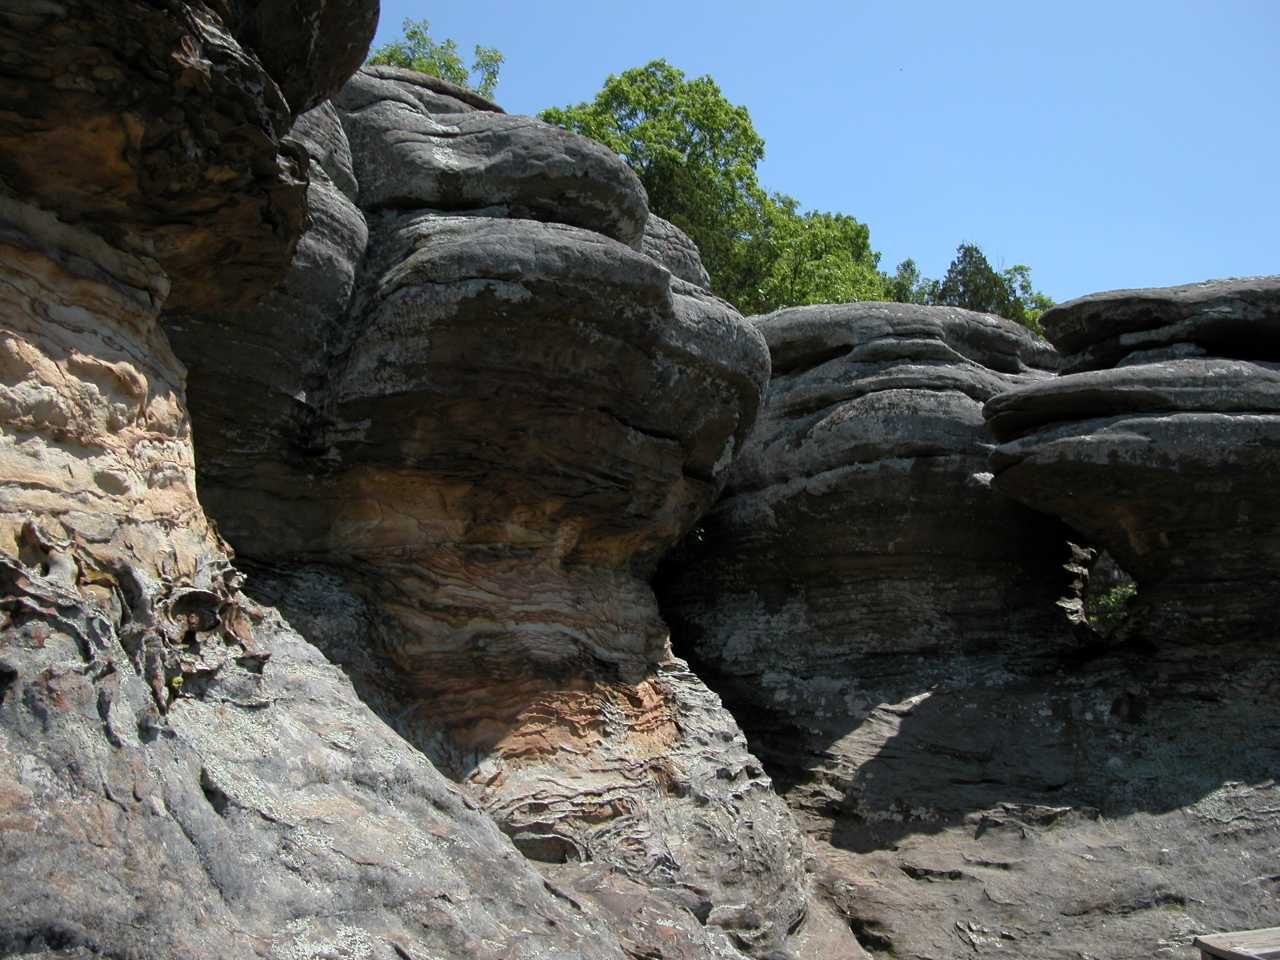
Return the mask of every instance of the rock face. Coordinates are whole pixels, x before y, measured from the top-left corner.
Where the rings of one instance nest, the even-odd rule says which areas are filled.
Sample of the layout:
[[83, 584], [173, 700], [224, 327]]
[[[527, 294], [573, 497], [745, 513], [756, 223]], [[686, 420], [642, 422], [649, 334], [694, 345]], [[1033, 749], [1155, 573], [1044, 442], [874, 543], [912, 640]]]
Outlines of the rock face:
[[[1063, 531], [1001, 499], [1007, 473], [980, 481], [992, 443], [978, 416], [982, 401], [995, 434], [1041, 429], [1048, 449], [1054, 418], [1084, 438], [1102, 433], [1091, 410], [1177, 409], [1178, 398], [1223, 417], [1243, 376], [1258, 411], [1269, 382], [1256, 363], [1220, 359], [1205, 378], [1169, 361], [1103, 372], [1129, 376], [1121, 390], [1091, 372], [1049, 379], [1054, 357], [1030, 337], [985, 318], [924, 308], [848, 305], [787, 311], [757, 321], [771, 348], [774, 376], [760, 426], [701, 530], [665, 563], [658, 589], [678, 647], [730, 706], [810, 836], [820, 888], [874, 954], [926, 959], [988, 953], [1009, 957], [1187, 957], [1195, 933], [1280, 923], [1269, 874], [1251, 866], [1280, 836], [1275, 790], [1278, 663], [1267, 631], [1255, 626], [1227, 641], [1201, 637], [1202, 646], [1107, 647], [1041, 617], [1052, 605]], [[1057, 496], [1093, 490], [1069, 476]], [[997, 470], [1019, 440], [995, 451]], [[1113, 474], [1100, 466], [1089, 477], [1098, 485]]]
[[[1044, 380], [1057, 359], [1046, 345], [1009, 321], [952, 309], [874, 303], [796, 308], [755, 319], [773, 354], [768, 406], [720, 501], [669, 566], [662, 580], [663, 607], [701, 669], [708, 669], [763, 755], [787, 782], [812, 779], [813, 803], [824, 806], [827, 774], [841, 791], [852, 774], [840, 744], [880, 702], [898, 702], [925, 669], [939, 682], [957, 681], [955, 662], [1026, 657], [1074, 642], [1054, 601], [1066, 593], [1064, 529], [992, 492], [987, 471], [988, 438], [981, 418], [981, 402], [1013, 385]], [[820, 757], [835, 769], [812, 773]]]
[[1200, 643], [1210, 636], [1227, 640], [1269, 629], [1280, 609], [1274, 584], [1280, 569], [1280, 514], [1267, 479], [1280, 463], [1279, 368], [1280, 278], [1258, 278], [1094, 295], [1062, 305], [1045, 314], [1046, 331], [1069, 355], [1070, 376], [993, 398], [986, 411], [992, 430], [1003, 442], [993, 458], [997, 488], [1013, 498], [1061, 517], [1111, 554], [1139, 582], [1129, 630], [1152, 642]]
[[[236, 40], [233, 10], [121, 3], [47, 4], [0, 12], [4, 113], [0, 218], [0, 582], [0, 954], [29, 956], [208, 957], [567, 957], [612, 960], [638, 955], [647, 931], [688, 956], [734, 956], [726, 933], [694, 923], [657, 928], [652, 916], [609, 911], [537, 874], [492, 821], [362, 703], [348, 679], [274, 613], [251, 601], [199, 502], [182, 370], [164, 329], [208, 329], [212, 317], [235, 318], [291, 263], [302, 273], [258, 307], [258, 319], [309, 350], [328, 315], [306, 309], [322, 296], [340, 302], [353, 281], [341, 251], [360, 246], [364, 222], [322, 176], [307, 191], [305, 153], [281, 139], [290, 114], [262, 62]], [[342, 162], [336, 128], [314, 143], [312, 173]], [[260, 398], [269, 360], [240, 380], [240, 392]], [[305, 190], [315, 229], [299, 242]], [[324, 22], [325, 5], [300, 5], [307, 23]]]
[[710, 278], [702, 262], [700, 252], [692, 240], [682, 231], [673, 224], [651, 213], [645, 224], [642, 247], [644, 253], [664, 266], [676, 277], [703, 289], [710, 289]]
[[[250, 312], [177, 318], [169, 328], [176, 350], [191, 363], [190, 398], [200, 443], [201, 493], [222, 530], [255, 571], [253, 587], [347, 669], [384, 718], [478, 801], [522, 852], [613, 917], [619, 889], [648, 891], [649, 910], [679, 918], [670, 937], [624, 910], [615, 923], [657, 956], [763, 954], [780, 949], [805, 918], [808, 883], [801, 835], [727, 711], [671, 650], [648, 580], [658, 559], [711, 503], [754, 421], [769, 371], [765, 343], [729, 306], [640, 252], [646, 198], [634, 175], [611, 153], [575, 135], [457, 98], [415, 75], [380, 69], [362, 72], [335, 98], [337, 127], [324, 107], [301, 117], [292, 134], [311, 155], [313, 234], [303, 235], [286, 283]], [[327, 631], [316, 610], [362, 610], [350, 632]], [[837, 955], [857, 955], [847, 930], [821, 934]]]
[[638, 249], [647, 216], [647, 199], [637, 176], [605, 147], [595, 142], [533, 119], [456, 104], [463, 112], [438, 112], [442, 106], [453, 109], [454, 104], [440, 104], [422, 87], [381, 70], [378, 74], [361, 71], [335, 99], [354, 150], [361, 205], [368, 211], [426, 209], [455, 212], [486, 210], [499, 216], [565, 223], [601, 233]]

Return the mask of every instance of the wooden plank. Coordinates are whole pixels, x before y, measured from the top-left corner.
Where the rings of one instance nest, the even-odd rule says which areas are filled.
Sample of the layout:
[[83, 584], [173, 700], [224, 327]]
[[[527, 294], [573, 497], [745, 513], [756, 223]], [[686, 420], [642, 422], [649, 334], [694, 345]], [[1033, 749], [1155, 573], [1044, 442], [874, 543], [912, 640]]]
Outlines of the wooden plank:
[[1220, 958], [1220, 960], [1280, 960], [1280, 927], [1255, 930], [1216, 934], [1195, 938], [1193, 945], [1199, 948], [1203, 958]]

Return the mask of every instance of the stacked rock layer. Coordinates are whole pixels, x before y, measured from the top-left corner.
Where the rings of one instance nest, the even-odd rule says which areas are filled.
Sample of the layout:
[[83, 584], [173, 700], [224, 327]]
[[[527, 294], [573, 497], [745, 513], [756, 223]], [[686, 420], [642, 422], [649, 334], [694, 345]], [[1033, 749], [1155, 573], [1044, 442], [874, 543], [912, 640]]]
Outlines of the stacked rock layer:
[[1073, 642], [1057, 600], [1067, 593], [1065, 531], [1058, 523], [1021, 508], [990, 489], [982, 403], [1000, 391], [1049, 377], [1057, 359], [1048, 346], [1009, 321], [961, 310], [882, 303], [789, 308], [753, 321], [769, 343], [774, 368], [767, 407], [719, 502], [669, 565], [661, 585], [665, 611], [700, 667], [710, 671], [763, 754], [788, 782], [806, 778], [818, 758], [833, 756], [837, 782], [852, 775], [839, 743], [881, 702], [897, 702], [913, 691], [923, 669], [941, 682], [957, 680], [957, 664], [992, 653], [1017, 658]]
[[1044, 315], [1046, 331], [1065, 354], [1069, 374], [1053, 382], [1013, 391], [992, 400], [986, 409], [989, 425], [1002, 442], [993, 459], [997, 489], [1035, 508], [1057, 514], [1096, 543], [1107, 548], [1139, 584], [1129, 630], [1152, 642], [1197, 643], [1210, 636], [1227, 640], [1268, 628], [1280, 613], [1280, 508], [1267, 480], [1280, 465], [1280, 277], [1210, 282], [1158, 290], [1129, 290], [1098, 294], [1060, 305]]
[[[722, 349], [707, 330], [736, 327], [732, 312], [698, 292], [668, 289], [663, 271], [639, 256], [644, 196], [619, 204], [614, 223], [628, 245], [576, 228], [531, 224], [548, 274], [521, 297], [545, 296], [537, 284], [636, 270], [621, 286], [644, 301], [596, 332], [602, 308], [557, 302], [583, 346], [611, 334], [652, 360], [646, 376], [696, 383], [707, 408], [690, 437], [651, 437], [598, 467], [616, 485], [628, 468], [647, 479], [652, 530], [629, 515], [592, 526], [574, 512], [581, 488], [532, 494], [504, 510], [473, 481], [480, 453], [442, 484], [443, 460], [424, 452], [431, 418], [374, 422], [447, 394], [449, 371], [379, 359], [377, 332], [362, 348], [342, 321], [368, 237], [344, 129], [326, 99], [362, 56], [377, 16], [376, 2], [164, 4], [68, 2], [0, 10], [0, 349], [0, 953], [26, 956], [237, 957], [728, 957], [775, 948], [804, 911], [798, 833], [716, 699], [665, 652], [650, 597], [630, 575], [716, 491], [717, 443], [746, 431], [767, 365], [763, 347], [741, 333]], [[483, 672], [488, 644], [517, 646], [475, 622], [489, 590], [535, 625], [555, 619], [547, 660], [502, 668], [546, 697], [584, 700], [581, 715], [559, 710], [514, 753], [533, 770], [556, 733], [577, 757], [617, 738], [594, 797], [548, 786], [550, 818], [512, 798], [506, 833], [562, 837], [559, 820], [616, 824], [619, 874], [603, 862], [549, 879], [534, 870], [497, 825], [367, 706], [348, 678], [278, 616], [245, 595], [228, 550], [196, 498], [196, 461], [214, 498], [239, 499], [263, 521], [234, 530], [273, 558], [320, 532], [310, 554], [368, 564], [381, 639], [437, 685], [431, 658], [451, 617], [470, 644], [455, 666], [492, 693], [505, 685]], [[465, 307], [516, 287], [509, 275], [485, 279], [493, 244], [445, 231], [422, 257], [459, 266], [436, 302], [419, 272], [398, 284], [378, 274], [366, 292], [370, 331], [393, 331], [404, 303]], [[617, 649], [598, 622], [607, 589], [635, 607], [618, 626], [645, 653]], [[440, 323], [442, 355], [464, 365], [484, 337]], [[513, 706], [473, 739], [489, 748], [524, 722]], [[410, 562], [444, 523], [451, 556], [432, 565]], [[506, 579], [518, 557], [546, 575], [521, 594]], [[482, 559], [471, 585], [442, 583], [473, 548]], [[556, 564], [577, 548], [599, 568], [581, 575]], [[426, 239], [380, 219], [392, 248]], [[192, 364], [196, 453], [183, 367], [169, 341]], [[331, 379], [343, 385], [334, 411], [323, 405], [320, 388]], [[507, 557], [480, 528], [511, 532]], [[597, 674], [566, 675], [573, 657], [587, 657]], [[447, 412], [489, 399], [461, 389]], [[581, 205], [589, 216], [610, 216], [588, 189]], [[686, 799], [648, 816], [667, 789]], [[549, 457], [572, 445], [546, 429]], [[507, 482], [535, 460], [512, 457]], [[543, 602], [567, 604], [560, 621], [545, 612]], [[522, 711], [544, 705], [510, 693]], [[409, 635], [417, 617], [435, 626]]]
[[[357, 74], [333, 101], [302, 117], [292, 133], [310, 156], [312, 231], [303, 235], [285, 284], [250, 312], [188, 315], [170, 324], [176, 350], [192, 364], [191, 403], [200, 442], [201, 492], [220, 528], [254, 570], [255, 586], [347, 668], [387, 719], [486, 809], [524, 854], [611, 908], [622, 903], [582, 875], [603, 866], [692, 923], [691, 943], [720, 955], [780, 949], [805, 918], [807, 881], [801, 835], [728, 712], [672, 652], [648, 579], [659, 558], [714, 500], [755, 419], [770, 366], [764, 341], [730, 306], [708, 294], [696, 248], [668, 223], [647, 224], [647, 197], [632, 171], [603, 147], [411, 72], [375, 67]], [[858, 950], [846, 929], [813, 934], [816, 919], [798, 932], [841, 953]], [[651, 930], [650, 948], [677, 955]]]
[[[717, 506], [664, 566], [658, 589], [678, 646], [727, 701], [807, 829], [817, 857], [819, 884], [869, 949], [889, 956], [923, 958], [993, 952], [1006, 957], [1184, 955], [1194, 933], [1277, 923], [1272, 884], [1251, 867], [1259, 851], [1280, 839], [1275, 787], [1277, 714], [1273, 696], [1280, 674], [1269, 631], [1256, 623], [1227, 640], [1208, 631], [1174, 646], [1101, 645], [1079, 626], [1079, 602], [1053, 602], [1068, 575], [1080, 586], [1086, 553], [1063, 550], [1065, 532], [1054, 519], [1024, 511], [1000, 493], [1020, 468], [1019, 443], [1079, 449], [1114, 422], [1113, 441], [1138, 434], [1117, 405], [1150, 411], [1153, 397], [1181, 392], [1208, 411], [1199, 442], [1254, 517], [1251, 494], [1265, 448], [1225, 452], [1233, 395], [1215, 384], [1238, 383], [1251, 366], [1247, 422], [1262, 418], [1269, 375], [1256, 359], [1160, 361], [1108, 371], [1129, 378], [1123, 391], [1098, 389], [1094, 372], [1048, 377], [1057, 361], [1041, 342], [990, 318], [890, 304], [795, 309], [756, 320], [772, 348], [773, 380], [762, 420]], [[1077, 541], [1094, 532], [1151, 591], [1149, 570], [1124, 553], [1125, 527], [1105, 518], [1209, 509], [1199, 488], [1170, 492], [1182, 471], [1169, 462], [1162, 484], [1150, 480], [1090, 526], [1064, 507]], [[1024, 498], [1043, 511], [1101, 495], [1075, 478], [1064, 458], [1032, 475], [1057, 498]], [[1110, 410], [1111, 419], [1039, 426], [1073, 407]], [[984, 400], [990, 428], [1003, 437], [1032, 424], [1027, 436], [994, 449], [995, 483], [987, 460], [996, 442], [981, 421]], [[1226, 549], [1221, 542], [1199, 557], [1206, 591]], [[1262, 526], [1256, 542], [1232, 548], [1266, 553], [1269, 530]], [[1219, 301], [1217, 329], [1241, 331]], [[1088, 475], [1095, 487], [1111, 481], [1108, 466]], [[1267, 283], [1234, 300], [1258, 304]], [[1266, 342], [1264, 323], [1253, 326], [1252, 343]], [[1123, 485], [1126, 466], [1109, 457]], [[1228, 466], [1248, 455], [1254, 467]]]

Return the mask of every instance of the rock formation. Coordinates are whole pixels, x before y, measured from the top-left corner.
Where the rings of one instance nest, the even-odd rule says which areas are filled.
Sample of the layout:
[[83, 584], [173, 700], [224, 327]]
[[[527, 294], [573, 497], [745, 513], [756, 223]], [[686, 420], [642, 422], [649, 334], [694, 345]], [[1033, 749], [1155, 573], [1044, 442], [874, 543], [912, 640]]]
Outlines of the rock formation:
[[[639, 251], [648, 210], [640, 182], [617, 158], [590, 141], [527, 118], [512, 117], [415, 74], [381, 68], [357, 74], [328, 107], [304, 115], [292, 133], [311, 156], [313, 234], [304, 234], [287, 280], [252, 311], [182, 317], [169, 326], [178, 355], [189, 358], [203, 500], [253, 573], [253, 589], [280, 608], [356, 678], [364, 697], [488, 811], [523, 853], [576, 885], [582, 869], [621, 871], [589, 897], [610, 905], [609, 884], [631, 885], [702, 931], [696, 943], [725, 956], [778, 949], [805, 917], [807, 880], [800, 834], [727, 712], [671, 650], [647, 579], [658, 559], [711, 503], [754, 420], [769, 369], [765, 343], [730, 307]], [[668, 225], [664, 250], [691, 276], [705, 277], [692, 245]], [[845, 954], [857, 948], [846, 931], [825, 936]]]
[[824, 771], [808, 787], [818, 808], [840, 798], [860, 758], [840, 744], [878, 704], [900, 702], [927, 673], [938, 683], [965, 683], [963, 664], [1029, 657], [1075, 642], [1055, 601], [1067, 592], [1064, 528], [991, 491], [981, 403], [1014, 385], [1045, 380], [1057, 362], [1051, 348], [1011, 322], [960, 310], [896, 304], [861, 303], [785, 309], [753, 321], [769, 343], [773, 365], [768, 405], [720, 500], [670, 563], [663, 584], [664, 610], [700, 668], [709, 672], [777, 776], [794, 784], [821, 762]]
[[[641, 300], [595, 330], [592, 307], [568, 322], [589, 339], [615, 336], [652, 364], [644, 376], [694, 382], [706, 409], [688, 436], [650, 437], [606, 411], [583, 409], [635, 443], [600, 469], [647, 481], [649, 525], [625, 516], [592, 524], [561, 503], [565, 524], [522, 522], [528, 501], [504, 509], [483, 492], [465, 495], [465, 460], [455, 483], [431, 492], [432, 468], [392, 424], [324, 423], [316, 385], [340, 368], [380, 370], [376, 333], [359, 349], [339, 324], [367, 238], [341, 124], [322, 103], [285, 135], [299, 110], [324, 99], [351, 50], [312, 45], [332, 20], [371, 25], [377, 5], [304, 4], [298, 30], [278, 30], [283, 5], [71, 3], [0, 12], [3, 85], [0, 324], [5, 360], [0, 387], [0, 866], [0, 951], [6, 955], [468, 957], [740, 956], [733, 941], [767, 952], [801, 916], [805, 891], [796, 830], [716, 699], [668, 655], [638, 570], [715, 494], [719, 450], [746, 432], [766, 369], [764, 353], [724, 304], [667, 288], [665, 272], [623, 244], [574, 228], [536, 224], [535, 258], [583, 283], [633, 267], [638, 275], [618, 284]], [[224, 495], [246, 476], [243, 501], [255, 507], [311, 475], [320, 496], [387, 479], [358, 502], [413, 507], [426, 525], [416, 540], [391, 523], [336, 516], [314, 553], [355, 560], [364, 550], [385, 560], [379, 587], [414, 558], [403, 546], [433, 541], [429, 515], [513, 530], [512, 555], [546, 570], [556, 604], [580, 598], [613, 615], [604, 591], [635, 608], [613, 633], [638, 645], [632, 652], [600, 639], [599, 676], [567, 675], [566, 712], [510, 749], [532, 770], [558, 732], [571, 751], [618, 739], [613, 772], [580, 770], [600, 793], [562, 801], [618, 848], [647, 887], [601, 864], [548, 882], [493, 822], [363, 703], [348, 678], [278, 616], [246, 596], [228, 550], [199, 504], [183, 369], [168, 338], [193, 359], [200, 466]], [[342, 381], [341, 406], [439, 399], [431, 364]], [[403, 249], [373, 277], [366, 318], [386, 335], [422, 288]], [[426, 613], [405, 615], [442, 628], [467, 592], [437, 594], [428, 582], [449, 572], [449, 559], [404, 574], [403, 596], [420, 587]], [[550, 661], [562, 670], [581, 615], [588, 652], [601, 614], [566, 611], [549, 644]], [[484, 267], [484, 230], [418, 260]], [[484, 555], [475, 584], [502, 583], [512, 563], [460, 536], [453, 556]], [[464, 611], [457, 622], [476, 652], [459, 662], [481, 670], [490, 635]], [[459, 274], [451, 287], [459, 321], [488, 287]], [[503, 819], [508, 833], [537, 833], [536, 795]], [[580, 548], [598, 560], [582, 574], [555, 571], [561, 554]], [[441, 630], [399, 645], [424, 668]], [[410, 221], [387, 226], [387, 248], [418, 241]], [[451, 358], [463, 363], [478, 339], [455, 325]], [[505, 668], [527, 685], [556, 671], [517, 663]], [[689, 738], [668, 772], [661, 756], [678, 736]], [[614, 221], [638, 245], [634, 208]], [[336, 437], [336, 470], [312, 441]], [[686, 792], [685, 800], [644, 810], [667, 789]], [[460, 391], [452, 410], [488, 399]], [[547, 425], [544, 453], [566, 441]], [[475, 510], [450, 514], [452, 496]]]
[[1093, 542], [1106, 547], [1139, 584], [1129, 629], [1151, 642], [1202, 643], [1208, 636], [1229, 639], [1265, 632], [1280, 614], [1280, 508], [1266, 479], [1280, 464], [1280, 278], [1208, 282], [1163, 290], [1132, 290], [1093, 295], [1058, 306], [1044, 315], [1047, 333], [1066, 352], [1069, 374], [1052, 382], [1015, 390], [993, 399], [986, 409], [991, 429], [1002, 442], [993, 459], [997, 488], [1007, 495], [1063, 518]]
[[[1125, 390], [1103, 391], [1092, 372], [1054, 378], [1018, 367], [1051, 368], [1053, 356], [1029, 337], [989, 319], [928, 308], [850, 305], [785, 311], [756, 321], [771, 346], [774, 376], [761, 424], [732, 473], [724, 497], [665, 566], [660, 591], [678, 648], [723, 695], [810, 835], [820, 888], [873, 953], [916, 959], [989, 953], [1009, 957], [1188, 957], [1191, 936], [1204, 931], [1278, 923], [1271, 872], [1253, 865], [1280, 838], [1275, 789], [1278, 662], [1265, 632], [1255, 625], [1229, 642], [1207, 635], [1164, 650], [1091, 641], [1087, 631], [1049, 622], [1063, 533], [1001, 498], [1011, 473], [982, 477], [992, 445], [977, 415], [982, 402], [996, 434], [1028, 436], [999, 446], [992, 461], [1000, 472], [1021, 448], [1052, 450], [1056, 435], [1086, 441], [1181, 390], [1204, 410], [1230, 410], [1232, 391], [1214, 389], [1190, 369], [1171, 382], [1167, 362], [1125, 368]], [[1126, 468], [1114, 458], [1082, 480], [1039, 470], [1039, 498], [1019, 497], [1078, 524], [1078, 501], [1100, 503]], [[1221, 413], [1198, 434], [1205, 454], [1231, 463], [1226, 420]], [[1132, 501], [1150, 510], [1180, 472], [1170, 464], [1163, 485], [1131, 482]], [[1239, 383], [1245, 361], [1214, 360], [1220, 384]], [[1196, 499], [1169, 493], [1165, 510], [1201, 508]], [[1259, 368], [1251, 380], [1251, 398], [1264, 396], [1269, 376]], [[1078, 547], [1067, 565], [1078, 582], [1085, 560]], [[1121, 550], [1121, 525], [1096, 544]], [[1148, 570], [1125, 556], [1143, 594]], [[1248, 549], [1268, 549], [1265, 525]], [[1205, 574], [1218, 559], [1197, 553]], [[1111, 420], [1083, 412], [1106, 408]]]
[[[788, 310], [750, 324], [712, 294], [696, 248], [675, 226], [650, 215], [639, 180], [608, 150], [434, 78], [383, 66], [355, 71], [377, 20], [377, 0], [142, 2], [0, 4], [0, 956], [571, 959], [578, 960], [844, 960], [871, 951], [902, 957], [1182, 956], [1193, 932], [1280, 922], [1275, 906], [1280, 663], [1268, 644], [1277, 539], [1264, 477], [1275, 445], [1277, 279], [1103, 295], [1064, 305], [1044, 320], [1065, 359], [1012, 323], [953, 309], [866, 304]], [[1139, 602], [1126, 628], [1103, 644], [1080, 622], [1083, 557], [1059, 517], [1139, 578]], [[662, 558], [693, 527], [658, 579], [693, 669], [674, 654], [650, 581]]]

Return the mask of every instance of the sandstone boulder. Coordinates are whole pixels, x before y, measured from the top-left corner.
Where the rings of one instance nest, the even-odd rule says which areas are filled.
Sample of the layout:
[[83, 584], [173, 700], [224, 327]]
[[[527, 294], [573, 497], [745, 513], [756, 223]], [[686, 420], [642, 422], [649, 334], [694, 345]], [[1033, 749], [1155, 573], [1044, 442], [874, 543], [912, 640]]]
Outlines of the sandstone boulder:
[[696, 286], [706, 289], [710, 289], [710, 280], [697, 247], [687, 235], [673, 224], [651, 213], [645, 225], [642, 248], [645, 254], [663, 265], [675, 276]]
[[462, 113], [439, 113], [418, 84], [393, 75], [360, 72], [335, 99], [353, 147], [361, 204], [367, 211], [419, 209], [459, 212], [498, 208], [503, 216], [558, 222], [589, 229], [639, 248], [647, 214], [647, 200], [638, 178], [615, 154], [596, 142], [534, 119], [469, 108]]
[[1251, 635], [1270, 624], [1280, 609], [1272, 584], [1280, 567], [1280, 521], [1266, 479], [1276, 467], [1280, 436], [1274, 330], [1280, 319], [1280, 278], [1259, 278], [1095, 295], [1064, 304], [1045, 314], [1046, 328], [1065, 349], [1074, 349], [1073, 367], [1084, 370], [1048, 383], [1019, 388], [992, 400], [985, 409], [991, 428], [1003, 442], [992, 458], [998, 490], [1027, 504], [1062, 517], [1096, 544], [1106, 547], [1139, 584], [1129, 630], [1151, 642], [1199, 643], [1211, 636], [1225, 639]]

